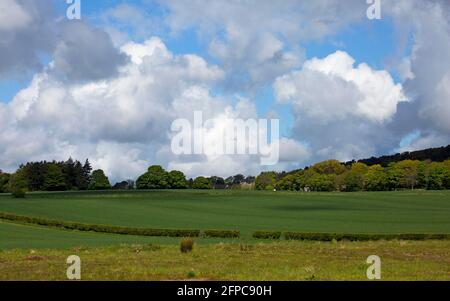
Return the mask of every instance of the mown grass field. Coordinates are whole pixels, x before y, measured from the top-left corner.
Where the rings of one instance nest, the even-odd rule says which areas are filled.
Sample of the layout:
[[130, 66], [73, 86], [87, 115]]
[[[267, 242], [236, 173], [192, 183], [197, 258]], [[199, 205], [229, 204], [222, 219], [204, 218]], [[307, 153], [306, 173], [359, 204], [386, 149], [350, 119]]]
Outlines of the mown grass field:
[[414, 191], [365, 193], [307, 193], [240, 191], [156, 191], [114, 192], [31, 193], [24, 199], [14, 199], [9, 195], [0, 195], [0, 211], [59, 220], [98, 224], [156, 228], [204, 229], [235, 229], [241, 231], [241, 239], [196, 239], [193, 253], [181, 254], [178, 246], [181, 238], [151, 237], [72, 231], [0, 220], [0, 279], [38, 280], [43, 279], [65, 279], [66, 257], [74, 253], [82, 258], [83, 279], [109, 280], [120, 279], [124, 280], [205, 279], [248, 280], [364, 280], [367, 266], [365, 259], [372, 254], [382, 257], [384, 280], [450, 280], [450, 241], [383, 241], [361, 242], [307, 242], [259, 240], [250, 238], [253, 230], [269, 230], [309, 232], [376, 233], [450, 233], [450, 191]]

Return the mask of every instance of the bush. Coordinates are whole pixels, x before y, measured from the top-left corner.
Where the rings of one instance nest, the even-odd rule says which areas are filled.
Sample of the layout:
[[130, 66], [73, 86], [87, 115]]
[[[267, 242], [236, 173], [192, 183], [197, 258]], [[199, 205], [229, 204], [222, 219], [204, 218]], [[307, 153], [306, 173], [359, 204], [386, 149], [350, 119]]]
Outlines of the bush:
[[15, 198], [25, 198], [25, 193], [26, 195], [25, 189], [14, 189], [16, 190], [12, 191], [12, 196]]
[[194, 242], [192, 239], [185, 239], [181, 241], [180, 246], [180, 251], [183, 253], [191, 252], [193, 250]]
[[204, 237], [215, 238], [239, 238], [240, 236], [240, 231], [236, 230], [205, 230], [204, 233]]
[[280, 239], [281, 235], [281, 232], [277, 231], [255, 231], [252, 236], [254, 237], [252, 238], [263, 239]]

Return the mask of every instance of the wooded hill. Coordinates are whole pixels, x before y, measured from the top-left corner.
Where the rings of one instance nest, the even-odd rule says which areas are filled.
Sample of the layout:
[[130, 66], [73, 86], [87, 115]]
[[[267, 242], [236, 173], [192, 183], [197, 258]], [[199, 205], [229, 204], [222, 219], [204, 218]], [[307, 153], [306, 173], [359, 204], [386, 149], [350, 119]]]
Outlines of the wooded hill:
[[354, 160], [343, 163], [348, 166], [356, 162], [364, 163], [369, 166], [379, 164], [384, 167], [386, 167], [391, 163], [393, 163], [405, 160], [415, 160], [424, 161], [429, 160], [435, 162], [442, 162], [446, 160], [450, 159], [450, 145], [445, 147], [431, 148], [416, 151], [399, 153], [392, 155], [387, 155], [379, 157], [373, 157], [366, 159], [357, 160], [357, 161]]

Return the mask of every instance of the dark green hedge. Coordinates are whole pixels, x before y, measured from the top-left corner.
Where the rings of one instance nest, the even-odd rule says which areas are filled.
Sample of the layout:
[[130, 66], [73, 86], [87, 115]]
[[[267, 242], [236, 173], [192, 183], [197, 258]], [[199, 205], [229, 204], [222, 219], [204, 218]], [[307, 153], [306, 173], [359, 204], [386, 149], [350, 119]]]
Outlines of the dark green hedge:
[[282, 233], [278, 231], [255, 231], [252, 236], [254, 237], [252, 238], [263, 239], [280, 239]]
[[289, 232], [285, 232], [284, 235], [285, 239], [290, 240], [304, 240], [327, 241], [332, 241], [333, 239], [339, 241], [343, 240], [354, 241], [363, 241], [386, 240], [396, 240], [394, 239], [403, 240], [439, 240], [450, 239], [450, 234], [421, 234], [417, 233], [405, 234], [348, 234], [326, 233], [311, 233]]
[[23, 189], [16, 189], [12, 191], [12, 196], [15, 198], [25, 198], [26, 191]]
[[239, 238], [240, 236], [240, 231], [236, 230], [206, 230], [203, 232], [205, 237], [214, 238]]
[[[10, 213], [4, 213], [0, 212], [0, 219], [60, 228], [82, 231], [90, 231], [106, 233], [135, 235], [144, 236], [190, 237], [200, 237], [201, 230], [171, 229], [156, 229], [127, 227], [104, 225], [86, 224], [75, 222], [61, 221], [35, 217], [23, 216]], [[385, 240], [441, 240], [450, 239], [450, 234], [351, 234], [323, 233], [284, 232], [284, 238], [287, 240], [304, 240], [327, 241], [337, 240], [360, 241]], [[240, 232], [236, 230], [206, 230], [202, 232], [205, 237], [216, 238], [240, 238]], [[253, 237], [259, 239], [280, 239], [282, 233], [278, 231], [255, 231]]]
[[45, 226], [56, 227], [73, 230], [84, 231], [90, 231], [106, 233], [123, 234], [145, 236], [156, 236], [179, 237], [198, 237], [200, 233], [200, 230], [170, 229], [159, 229], [139, 228], [104, 225], [86, 224], [75, 222], [60, 221], [41, 218], [24, 216], [8, 213], [0, 213], [0, 218], [12, 221], [35, 224]]

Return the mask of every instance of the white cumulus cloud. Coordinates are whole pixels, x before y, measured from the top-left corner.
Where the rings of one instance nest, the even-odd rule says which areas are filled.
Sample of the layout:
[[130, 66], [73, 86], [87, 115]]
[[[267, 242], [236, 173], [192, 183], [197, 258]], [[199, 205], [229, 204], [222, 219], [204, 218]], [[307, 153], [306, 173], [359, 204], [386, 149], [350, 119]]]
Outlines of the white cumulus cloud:
[[384, 70], [375, 70], [364, 63], [354, 66], [355, 60], [347, 53], [340, 50], [322, 59], [314, 58], [305, 62], [301, 71], [294, 72], [277, 79], [275, 86], [278, 101], [291, 101], [307, 114], [324, 120], [338, 118], [345, 118], [349, 115], [353, 115], [366, 118], [371, 121], [382, 122], [392, 117], [396, 111], [397, 103], [407, 100], [402, 91], [402, 84], [395, 84], [390, 74]]
[[396, 84], [388, 72], [383, 70], [376, 70], [364, 63], [355, 66], [355, 60], [347, 53], [340, 50], [321, 59], [315, 57], [305, 62], [301, 70], [292, 72], [277, 79], [274, 85], [275, 94], [278, 102], [291, 104], [295, 120], [293, 132], [295, 138], [301, 141], [307, 141], [314, 152], [314, 160], [334, 158], [341, 160], [348, 160], [372, 155], [380, 149], [387, 149], [396, 140], [387, 130], [386, 125], [396, 113], [396, 108], [399, 103], [407, 100], [403, 93], [401, 84]]

